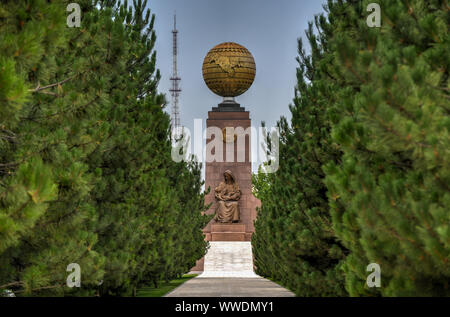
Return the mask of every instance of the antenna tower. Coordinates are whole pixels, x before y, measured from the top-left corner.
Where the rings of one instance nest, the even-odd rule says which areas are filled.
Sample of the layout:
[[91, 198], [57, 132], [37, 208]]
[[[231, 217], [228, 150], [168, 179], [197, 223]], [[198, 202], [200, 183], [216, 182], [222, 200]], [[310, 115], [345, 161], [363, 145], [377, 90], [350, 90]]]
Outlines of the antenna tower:
[[169, 91], [171, 92], [172, 100], [172, 112], [171, 117], [172, 129], [180, 127], [179, 99], [179, 96], [181, 92], [181, 88], [179, 87], [179, 83], [181, 79], [178, 75], [177, 62], [178, 49], [177, 44], [177, 39], [178, 31], [176, 27], [176, 13], [174, 16], [174, 28], [172, 32], [173, 34], [173, 71], [172, 76], [170, 79], [172, 82], [172, 87]]

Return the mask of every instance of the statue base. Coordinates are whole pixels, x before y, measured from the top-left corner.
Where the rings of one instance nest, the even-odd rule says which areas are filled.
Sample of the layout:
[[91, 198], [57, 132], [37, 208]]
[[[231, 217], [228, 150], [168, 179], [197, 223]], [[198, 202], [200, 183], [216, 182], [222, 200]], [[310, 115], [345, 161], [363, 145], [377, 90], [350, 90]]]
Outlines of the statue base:
[[218, 105], [218, 107], [213, 107], [212, 110], [214, 112], [245, 112], [245, 108], [240, 106], [234, 99], [235, 98], [224, 98], [223, 102]]
[[211, 225], [211, 232], [206, 235], [210, 235], [210, 241], [251, 241], [245, 238], [251, 238], [251, 234], [246, 235], [246, 229], [245, 224], [227, 223], [216, 223]]

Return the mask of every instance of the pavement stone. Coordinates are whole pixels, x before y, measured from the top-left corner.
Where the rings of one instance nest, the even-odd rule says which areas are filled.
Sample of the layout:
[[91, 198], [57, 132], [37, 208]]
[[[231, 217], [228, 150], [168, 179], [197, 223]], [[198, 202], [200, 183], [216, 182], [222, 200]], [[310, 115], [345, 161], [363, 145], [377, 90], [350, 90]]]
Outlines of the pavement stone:
[[201, 278], [197, 277], [188, 281], [166, 295], [165, 297], [295, 297], [294, 293], [269, 280], [260, 277], [256, 278]]

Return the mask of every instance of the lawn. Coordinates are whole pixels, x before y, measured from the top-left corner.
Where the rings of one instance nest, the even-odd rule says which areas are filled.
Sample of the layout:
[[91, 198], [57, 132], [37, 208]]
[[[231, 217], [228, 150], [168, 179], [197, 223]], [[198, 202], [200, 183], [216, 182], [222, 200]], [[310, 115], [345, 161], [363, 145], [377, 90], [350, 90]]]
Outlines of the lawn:
[[162, 281], [158, 288], [150, 287], [144, 287], [138, 290], [136, 296], [139, 297], [161, 297], [165, 295], [174, 289], [192, 278], [196, 277], [198, 275], [196, 274], [186, 274], [181, 277], [182, 278], [176, 279], [175, 279], [167, 283]]

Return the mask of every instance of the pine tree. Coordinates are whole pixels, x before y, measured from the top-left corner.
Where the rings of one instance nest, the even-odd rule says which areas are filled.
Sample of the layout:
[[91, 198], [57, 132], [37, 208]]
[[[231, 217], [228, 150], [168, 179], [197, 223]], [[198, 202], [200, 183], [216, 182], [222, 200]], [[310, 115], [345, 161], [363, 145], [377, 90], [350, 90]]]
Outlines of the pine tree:
[[[170, 156], [171, 151], [169, 118], [163, 111], [162, 106], [165, 102], [163, 96], [157, 94], [156, 89], [160, 76], [155, 66], [156, 55], [153, 49], [156, 38], [153, 26], [155, 17], [146, 9], [146, 1], [134, 1], [133, 6], [127, 7], [127, 2], [117, 7], [115, 19], [125, 26], [125, 33], [128, 39], [129, 47], [125, 46], [119, 41], [114, 43], [124, 48], [122, 69], [114, 69], [120, 82], [108, 93], [115, 102], [106, 108], [104, 121], [109, 125], [104, 142], [90, 157], [91, 170], [101, 169], [103, 184], [94, 189], [94, 197], [99, 215], [99, 224], [96, 230], [99, 234], [99, 248], [106, 257], [105, 267], [106, 273], [100, 294], [121, 295], [131, 295], [136, 288], [146, 282], [158, 283], [162, 279], [168, 279], [188, 270], [187, 264], [193, 259], [184, 260], [179, 254], [182, 244], [177, 245], [177, 237], [186, 229], [193, 227], [201, 233], [202, 222], [194, 222], [190, 225], [181, 222], [183, 210], [178, 196], [188, 189], [181, 187], [182, 174], [176, 175], [173, 183], [169, 176], [178, 169], [172, 164]], [[196, 236], [199, 247], [193, 255], [200, 253], [199, 258], [204, 254], [203, 237]], [[188, 173], [194, 184], [200, 182], [194, 175]], [[200, 211], [197, 206], [192, 212], [197, 212], [200, 217]], [[182, 236], [182, 241], [189, 238]], [[186, 186], [194, 185], [188, 182]]]
[[[0, 98], [6, 102], [0, 109], [7, 119], [1, 126], [1, 167], [5, 173], [0, 177], [0, 234], [3, 238], [0, 250], [0, 288], [11, 287], [17, 294], [34, 295], [132, 295], [138, 286], [184, 273], [206, 250], [201, 232], [206, 220], [200, 213], [204, 208], [198, 167], [183, 162], [176, 165], [170, 159], [170, 120], [163, 110], [165, 99], [156, 91], [160, 76], [156, 68], [154, 17], [149, 14], [146, 1], [134, 1], [133, 6], [116, 1], [86, 1], [79, 1], [82, 11], [82, 24], [80, 28], [67, 28], [66, 23], [66, 1], [53, 2], [39, 1], [1, 4], [0, 12], [9, 18], [1, 20], [3, 54], [0, 59], [9, 70], [0, 76]], [[80, 263], [82, 274], [81, 289], [69, 289], [65, 285], [67, 275], [66, 268], [69, 263]], [[183, 229], [191, 235], [177, 237]], [[188, 214], [195, 215], [191, 222], [186, 221]], [[34, 31], [44, 29], [37, 38]], [[187, 192], [193, 196], [186, 199]]]
[[[355, 91], [339, 108], [332, 131], [333, 140], [341, 145], [343, 156], [341, 162], [327, 164], [325, 170], [336, 234], [351, 251], [343, 266], [346, 276], [346, 287], [351, 296], [372, 295], [395, 296], [448, 296], [450, 276], [449, 203], [449, 102], [449, 8], [445, 1], [379, 1], [382, 11], [382, 28], [368, 28], [365, 22], [367, 0], [340, 8], [340, 23], [350, 25], [351, 32], [336, 31], [331, 46], [335, 54], [331, 64]], [[381, 269], [381, 288], [368, 288], [366, 284], [366, 268], [369, 263], [378, 263]]]
[[[0, 15], [0, 163], [0, 254], [9, 247], [17, 245], [24, 232], [33, 227], [38, 219], [44, 215], [47, 208], [47, 202], [55, 197], [55, 189], [51, 169], [43, 164], [40, 156], [36, 154], [23, 158], [14, 154], [19, 147], [20, 137], [16, 130], [20, 121], [18, 114], [30, 99], [32, 94], [27, 79], [28, 73], [38, 71], [34, 67], [45, 58], [44, 52], [53, 52], [53, 48], [61, 40], [62, 34], [57, 32], [61, 26], [61, 22], [53, 13], [60, 8], [55, 4], [46, 7], [46, 15], [38, 17], [36, 11], [32, 12], [22, 4], [10, 3], [8, 11], [2, 8]], [[52, 30], [48, 27], [51, 25], [59, 25]]]
[[187, 162], [174, 163], [174, 167], [169, 170], [174, 174], [168, 177], [172, 180], [172, 186], [176, 188], [180, 209], [177, 219], [178, 231], [174, 238], [178, 251], [176, 259], [184, 266], [176, 265], [173, 276], [179, 276], [183, 273], [188, 271], [195, 266], [197, 260], [202, 258], [205, 254], [207, 246], [202, 230], [207, 224], [212, 216], [207, 216], [202, 213], [207, 210], [204, 199], [206, 193], [202, 193], [202, 186], [204, 183], [201, 176], [201, 165], [193, 160], [191, 162]]
[[[255, 180], [258, 198], [263, 202], [255, 225], [256, 231], [253, 241], [257, 269], [260, 274], [273, 277], [294, 291], [299, 296], [346, 296], [341, 265], [347, 250], [336, 237], [332, 226], [322, 165], [331, 161], [337, 163], [341, 154], [338, 147], [331, 140], [328, 110], [330, 102], [340, 91], [339, 83], [326, 72], [327, 57], [326, 52], [329, 34], [325, 33], [314, 35], [312, 22], [306, 33], [311, 49], [311, 55], [306, 55], [301, 38], [299, 39], [297, 81], [294, 103], [290, 108], [292, 115], [291, 125], [284, 117], [277, 123], [281, 133], [280, 148], [280, 169], [274, 174], [264, 175], [261, 170]], [[317, 16], [315, 24], [319, 29], [327, 22], [323, 16]]]
[[[22, 80], [15, 83], [16, 87], [25, 86], [27, 90], [22, 99], [16, 99], [14, 108], [8, 107], [15, 102], [2, 105], [12, 112], [11, 128], [5, 129], [16, 138], [6, 146], [6, 151], [2, 151], [2, 160], [8, 168], [6, 177], [1, 178], [7, 185], [4, 192], [7, 199], [2, 204], [2, 216], [6, 214], [27, 224], [16, 241], [1, 253], [2, 272], [0, 280], [5, 284], [18, 288], [17, 293], [38, 293], [42, 290], [61, 294], [65, 282], [66, 268], [69, 263], [76, 262], [95, 278], [94, 264], [98, 254], [88, 251], [96, 236], [88, 232], [84, 224], [92, 210], [88, 202], [89, 176], [85, 174], [86, 168], [79, 160], [86, 152], [79, 148], [86, 127], [91, 121], [88, 113], [75, 112], [89, 95], [73, 95], [81, 85], [73, 79], [80, 76], [83, 66], [73, 70], [73, 61], [68, 45], [75, 32], [66, 28], [65, 2], [34, 1], [29, 3], [9, 1], [2, 4], [1, 11], [5, 18], [2, 23], [2, 53], [9, 57], [9, 64], [16, 66], [10, 71]], [[18, 203], [26, 209], [12, 207]], [[13, 224], [7, 223], [6, 228], [15, 228]], [[61, 58], [63, 52], [67, 52], [66, 58]], [[25, 198], [24, 194], [29, 195], [30, 200]]]
[[[256, 225], [254, 242], [258, 271], [281, 281], [301, 295], [334, 293], [342, 294], [342, 281], [338, 272], [340, 267], [344, 270], [345, 289], [351, 296], [415, 296], [448, 295], [449, 268], [448, 201], [448, 111], [449, 21], [448, 6], [442, 1], [381, 1], [383, 24], [381, 28], [369, 28], [366, 22], [368, 1], [330, 1], [325, 8], [328, 15], [316, 19], [317, 33], [313, 34], [311, 25], [307, 33], [311, 46], [311, 56], [307, 57], [300, 48], [300, 68], [298, 72], [298, 93], [291, 109], [293, 118], [291, 128], [283, 118], [279, 123], [282, 134], [280, 150], [280, 172], [266, 177], [269, 186], [259, 191], [262, 207]], [[366, 267], [371, 263], [378, 263], [381, 267], [381, 288], [368, 288]], [[335, 274], [335, 286], [314, 271], [321, 262], [335, 263], [328, 269]], [[317, 244], [317, 249], [308, 254], [308, 247]], [[320, 288], [319, 282], [327, 286], [326, 290]]]

